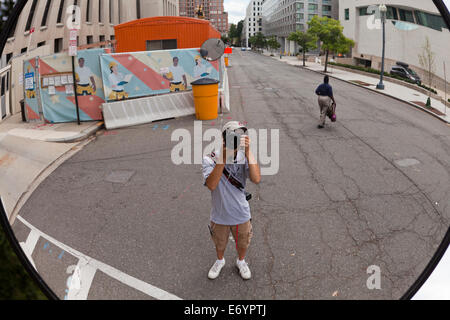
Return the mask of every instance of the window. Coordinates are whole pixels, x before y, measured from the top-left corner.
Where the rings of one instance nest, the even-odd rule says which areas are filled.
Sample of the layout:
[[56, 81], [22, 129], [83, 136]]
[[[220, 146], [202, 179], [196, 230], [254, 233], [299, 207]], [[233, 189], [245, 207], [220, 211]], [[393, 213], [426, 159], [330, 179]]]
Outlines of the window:
[[140, 0], [136, 0], [136, 5], [137, 15], [137, 19], [141, 19], [141, 8], [140, 4], [141, 6]]
[[86, 37], [87, 41], [87, 44], [92, 44], [93, 42], [93, 37], [94, 36], [90, 35]]
[[21, 53], [23, 53], [27, 52], [27, 48], [26, 47], [21, 49]]
[[359, 8], [359, 15], [362, 16], [370, 15], [367, 10], [368, 10], [368, 7], [363, 7]]
[[413, 12], [409, 10], [399, 9], [399, 14], [401, 22], [402, 21], [408, 22], [415, 23], [413, 15]]
[[26, 25], [25, 31], [29, 31], [31, 28], [31, 27], [33, 20], [34, 14], [38, 0], [33, 0], [30, 10]]
[[101, 23], [103, 19], [102, 18], [103, 1], [104, 0], [97, 0], [99, 1], [98, 14], [98, 21]]
[[45, 45], [47, 43], [44, 41], [40, 42], [37, 44], [37, 47], [41, 47]]
[[58, 53], [62, 51], [63, 47], [63, 39], [61, 38], [56, 38], [54, 41], [54, 53]]
[[47, 1], [44, 11], [43, 17], [41, 22], [41, 26], [46, 26], [47, 24], [48, 15], [51, 3], [51, 0], [47, 0]]
[[172, 39], [168, 40], [148, 40], [146, 43], [147, 51], [164, 50], [177, 49], [177, 40], [175, 39]]
[[447, 28], [447, 27], [444, 20], [441, 16], [431, 14], [419, 11], [415, 11], [415, 15], [417, 24], [434, 29], [438, 31], [442, 31], [443, 28]]
[[58, 12], [57, 21], [57, 23], [61, 23], [63, 15], [64, 5], [65, 0], [60, 0], [60, 4]]
[[313, 11], [318, 10], [318, 6], [317, 4], [309, 3], [308, 6], [309, 11]]
[[113, 21], [113, 5], [112, 0], [109, 0], [109, 21], [112, 25]]
[[348, 8], [346, 9], [345, 10], [345, 20], [349, 20], [350, 13]]
[[398, 18], [397, 9], [394, 7], [388, 6], [387, 9], [388, 9], [387, 14], [387, 19], [398, 20]]
[[329, 5], [323, 5], [322, 7], [322, 11], [327, 12], [331, 11], [331, 6]]
[[90, 11], [91, 7], [91, 1], [89, 0], [87, 0], [86, 15], [86, 22], [90, 22], [91, 20], [90, 13], [91, 9]]

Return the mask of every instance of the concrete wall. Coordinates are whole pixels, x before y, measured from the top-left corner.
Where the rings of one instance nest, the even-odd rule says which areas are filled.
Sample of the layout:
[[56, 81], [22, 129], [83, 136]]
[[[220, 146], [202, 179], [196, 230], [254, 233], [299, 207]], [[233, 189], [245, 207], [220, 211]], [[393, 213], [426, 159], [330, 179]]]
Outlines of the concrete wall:
[[[439, 31], [426, 27], [415, 24], [410, 24], [411, 30], [401, 30], [394, 25], [392, 20], [387, 20], [386, 25], [386, 65], [385, 70], [389, 72], [391, 67], [398, 61], [406, 62], [421, 76], [423, 81], [426, 82], [425, 72], [419, 62], [419, 54], [421, 53], [426, 37], [430, 39], [432, 51], [436, 54], [436, 77], [434, 85], [439, 89], [443, 89], [444, 85], [444, 80], [443, 63], [446, 62], [447, 66], [447, 79], [450, 79], [450, 58], [448, 53], [450, 52], [450, 33], [448, 29], [444, 29]], [[358, 1], [348, 0], [341, 0], [339, 7], [341, 24], [344, 26], [344, 35], [355, 40], [356, 45], [353, 51], [353, 57], [360, 58], [372, 61], [372, 67], [376, 69], [381, 69], [382, 42], [382, 30], [376, 28], [370, 27], [371, 23], [368, 19], [374, 19], [370, 16], [359, 16], [359, 7], [382, 3], [385, 1], [373, 0], [362, 0]], [[440, 14], [432, 1], [404, 0], [394, 0], [388, 4], [397, 7], [403, 6], [407, 8], [411, 8], [435, 14]], [[347, 7], [350, 11], [350, 20], [345, 20], [345, 10]]]
[[21, 56], [17, 57], [11, 61], [11, 71], [12, 69], [11, 78], [11, 113], [14, 114], [21, 112], [20, 106], [20, 102], [24, 97], [24, 90], [23, 83], [24, 79], [22, 78], [22, 85], [19, 80], [21, 73], [23, 77], [23, 61], [32, 59], [38, 56], [43, 56], [51, 54], [51, 46], [47, 45], [36, 49], [29, 52]]
[[[114, 25], [137, 19], [137, 11], [136, 0], [91, 0], [90, 15], [89, 21], [87, 21], [87, 0], [78, 0], [78, 4], [81, 9], [81, 30], [79, 30], [79, 46], [87, 44], [87, 37], [92, 36], [93, 43], [100, 42], [100, 36], [103, 36], [105, 40], [111, 40], [114, 36]], [[45, 45], [49, 45], [54, 53], [54, 47], [55, 39], [63, 38], [63, 49], [68, 49], [69, 33], [66, 23], [66, 8], [74, 3], [74, 0], [65, 0], [62, 22], [57, 24], [57, 17], [61, 0], [52, 0], [50, 9], [48, 15], [46, 26], [41, 27], [41, 23], [47, 0], [39, 0], [35, 12], [32, 24], [35, 28], [35, 32], [32, 36], [31, 44], [29, 50], [36, 48], [38, 44], [45, 41]], [[32, 3], [32, 1], [28, 1], [19, 18], [14, 36], [8, 39], [4, 50], [3, 55], [13, 53], [13, 57], [19, 55], [22, 49], [28, 47], [30, 36], [29, 32], [24, 32]], [[140, 0], [141, 14], [141, 18], [156, 16], [170, 16], [174, 15], [178, 16], [179, 11], [178, 0]], [[101, 19], [99, 19], [99, 1], [102, 1], [102, 10]], [[112, 15], [110, 20], [110, 2], [112, 6]]]

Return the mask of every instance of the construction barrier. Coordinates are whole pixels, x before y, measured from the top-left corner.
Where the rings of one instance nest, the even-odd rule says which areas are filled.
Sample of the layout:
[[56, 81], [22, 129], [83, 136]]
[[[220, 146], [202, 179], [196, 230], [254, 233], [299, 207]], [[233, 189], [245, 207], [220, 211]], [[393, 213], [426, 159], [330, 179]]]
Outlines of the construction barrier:
[[207, 61], [200, 56], [199, 49], [180, 49], [178, 50], [169, 50], [127, 53], [105, 54], [101, 55], [100, 59], [106, 100], [109, 102], [133, 98], [137, 98], [168, 93], [173, 93], [191, 90], [190, 83], [201, 78], [211, 78], [216, 80], [220, 80], [220, 65], [219, 61]]
[[75, 60], [75, 79], [73, 79], [72, 64], [72, 58], [66, 53], [57, 54], [39, 58], [39, 75], [40, 79], [39, 84], [44, 119], [52, 123], [71, 122], [76, 121], [77, 117], [74, 84], [75, 80], [77, 83], [77, 92], [80, 117], [80, 121], [95, 121], [102, 120], [102, 116], [100, 107], [105, 101], [103, 91], [99, 59], [99, 55], [104, 52], [104, 49], [90, 49], [79, 51]]
[[224, 67], [224, 61], [222, 61], [221, 64], [222, 66], [223, 64], [222, 71], [223, 69], [221, 81], [219, 89], [219, 93], [220, 97], [219, 96], [221, 111], [223, 113], [228, 113], [231, 111], [230, 100], [230, 95], [229, 84], [228, 73], [227, 68]]
[[190, 115], [195, 115], [194, 101], [192, 92], [183, 92], [179, 93], [162, 95], [138, 99], [105, 103], [102, 107], [105, 125], [108, 130], [137, 125], [149, 123], [154, 121]]

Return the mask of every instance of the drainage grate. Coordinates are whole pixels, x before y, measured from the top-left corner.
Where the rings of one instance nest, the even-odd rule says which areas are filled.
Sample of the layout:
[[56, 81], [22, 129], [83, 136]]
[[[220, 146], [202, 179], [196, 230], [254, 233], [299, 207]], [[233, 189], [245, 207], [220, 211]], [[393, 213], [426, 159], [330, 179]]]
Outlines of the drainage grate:
[[114, 171], [109, 174], [105, 179], [105, 181], [116, 183], [124, 184], [128, 182], [135, 173], [135, 171], [130, 171], [124, 170], [122, 171]]

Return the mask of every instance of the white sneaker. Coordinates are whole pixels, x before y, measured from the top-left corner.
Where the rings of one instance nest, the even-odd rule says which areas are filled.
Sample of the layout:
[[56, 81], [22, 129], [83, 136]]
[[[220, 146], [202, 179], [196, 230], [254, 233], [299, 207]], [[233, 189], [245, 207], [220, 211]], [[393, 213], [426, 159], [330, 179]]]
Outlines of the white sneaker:
[[247, 262], [246, 264], [245, 260], [241, 261], [237, 260], [236, 265], [236, 266], [239, 270], [241, 277], [245, 280], [249, 280], [251, 277], [251, 272], [249, 268]]
[[208, 274], [208, 278], [212, 280], [216, 279], [220, 274], [222, 268], [224, 267], [225, 263], [225, 259], [222, 260], [224, 261], [216, 260], [216, 261], [214, 265], [211, 268]]

